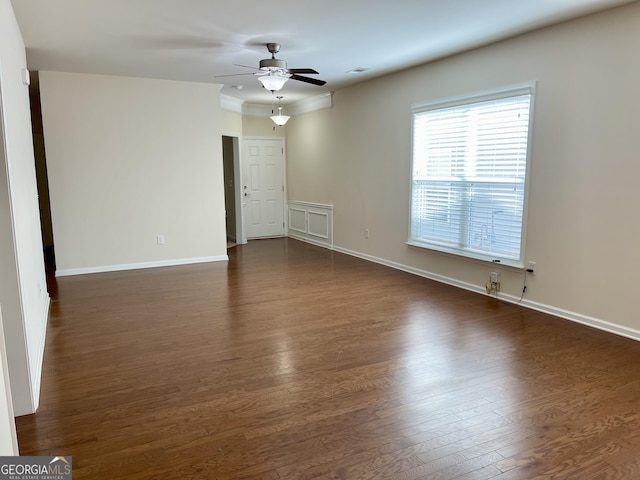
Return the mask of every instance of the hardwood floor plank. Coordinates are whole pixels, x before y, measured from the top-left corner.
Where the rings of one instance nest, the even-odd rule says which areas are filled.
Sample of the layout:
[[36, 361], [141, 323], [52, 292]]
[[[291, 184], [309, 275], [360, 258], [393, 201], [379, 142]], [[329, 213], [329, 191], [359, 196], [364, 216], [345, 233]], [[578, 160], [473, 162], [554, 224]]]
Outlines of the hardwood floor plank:
[[290, 239], [256, 240], [229, 250], [230, 262], [182, 266], [49, 279], [52, 302], [45, 353], [39, 412], [16, 419], [20, 450], [24, 455], [73, 455], [74, 479], [206, 479], [285, 480], [418, 479], [502, 480], [561, 479], [598, 480], [640, 478], [640, 343], [537, 312]]

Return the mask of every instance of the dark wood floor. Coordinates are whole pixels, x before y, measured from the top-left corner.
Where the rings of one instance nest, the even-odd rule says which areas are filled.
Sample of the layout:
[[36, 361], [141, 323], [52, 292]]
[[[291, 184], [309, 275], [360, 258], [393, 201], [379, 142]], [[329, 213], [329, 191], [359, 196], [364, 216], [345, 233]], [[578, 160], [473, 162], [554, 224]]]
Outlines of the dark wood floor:
[[230, 250], [230, 262], [58, 278], [47, 338], [39, 413], [17, 419], [19, 443], [22, 455], [73, 455], [74, 479], [475, 479], [568, 479], [591, 480], [640, 478], [640, 343], [592, 329], [293, 240], [260, 240]]

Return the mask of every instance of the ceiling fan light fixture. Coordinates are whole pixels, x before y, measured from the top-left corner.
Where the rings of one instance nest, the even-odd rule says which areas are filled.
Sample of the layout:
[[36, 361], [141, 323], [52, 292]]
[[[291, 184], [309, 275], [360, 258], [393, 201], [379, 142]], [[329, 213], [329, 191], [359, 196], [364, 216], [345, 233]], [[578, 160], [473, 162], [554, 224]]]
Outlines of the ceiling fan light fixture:
[[[277, 96], [278, 102], [278, 113], [279, 114], [270, 116], [270, 118], [276, 125], [281, 126], [285, 125], [290, 118], [290, 116], [284, 115], [282, 114], [282, 110], [281, 101], [283, 97], [281, 96]], [[272, 112], [273, 114], [273, 110], [272, 108]]]
[[259, 80], [267, 90], [269, 90], [273, 92], [281, 89], [287, 81], [288, 77], [283, 76], [275, 74], [269, 73], [269, 74], [258, 77]]
[[274, 115], [270, 117], [271, 119], [276, 125], [281, 126], [285, 125], [290, 118], [290, 116], [284, 115], [282, 115], [282, 107], [278, 107], [278, 115]]
[[[268, 51], [272, 54], [271, 58], [259, 60], [259, 68], [238, 64], [236, 66], [258, 70], [252, 74], [257, 76], [260, 81], [267, 90], [273, 92], [280, 91], [289, 78], [290, 79], [319, 86], [323, 86], [328, 82], [303, 75], [301, 74], [318, 74], [318, 72], [311, 68], [298, 68], [288, 69], [286, 61], [276, 58], [275, 55], [280, 49], [280, 45], [276, 43], [266, 43]], [[237, 73], [239, 74], [220, 75], [216, 75], [215, 78], [249, 74]]]

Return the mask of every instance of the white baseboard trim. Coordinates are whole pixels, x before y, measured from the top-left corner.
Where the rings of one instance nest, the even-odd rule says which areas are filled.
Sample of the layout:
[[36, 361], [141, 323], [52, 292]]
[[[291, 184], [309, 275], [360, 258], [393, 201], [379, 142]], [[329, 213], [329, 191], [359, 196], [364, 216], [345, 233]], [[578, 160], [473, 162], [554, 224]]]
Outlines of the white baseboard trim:
[[220, 261], [228, 261], [228, 255], [215, 256], [157, 261], [131, 264], [109, 265], [105, 266], [70, 269], [56, 270], [55, 275], [57, 277], [109, 272], [130, 270], [161, 267], [185, 265], [189, 264], [215, 262]]
[[307, 237], [300, 235], [298, 235], [294, 232], [290, 231], [287, 236], [291, 238], [318, 246], [331, 250], [333, 250], [333, 245], [327, 243], [323, 241], [318, 241], [312, 238]]
[[479, 286], [440, 275], [413, 267], [366, 254], [334, 246], [334, 250], [348, 255], [356, 257], [376, 263], [416, 275], [467, 290], [477, 293], [481, 293], [485, 292], [484, 287]]
[[[515, 304], [571, 321], [614, 334], [635, 340], [640, 342], [640, 331], [575, 312], [526, 299], [520, 301], [520, 297], [507, 294], [499, 294], [499, 300]], [[484, 286], [471, 284], [416, 268], [336, 246], [332, 250], [413, 274], [480, 294], [487, 295]]]
[[[597, 329], [628, 338], [633, 340], [640, 341], [640, 331], [635, 329], [616, 324], [600, 319], [548, 305], [524, 299], [519, 305], [532, 309]], [[519, 298], [514, 303], [516, 303]]]

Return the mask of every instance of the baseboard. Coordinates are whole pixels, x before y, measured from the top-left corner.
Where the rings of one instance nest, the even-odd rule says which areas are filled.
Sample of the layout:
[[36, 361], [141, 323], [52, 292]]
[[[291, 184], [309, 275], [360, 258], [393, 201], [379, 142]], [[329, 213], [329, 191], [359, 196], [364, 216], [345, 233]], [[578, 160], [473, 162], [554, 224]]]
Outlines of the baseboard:
[[377, 257], [343, 248], [334, 246], [333, 248], [335, 251], [376, 263], [409, 273], [450, 285], [477, 293], [485, 293], [484, 287], [461, 281], [413, 267], [383, 259]]
[[528, 300], [524, 299], [519, 305], [545, 313], [604, 331], [638, 341], [640, 341], [640, 331], [638, 330], [616, 324], [600, 319], [588, 316], [556, 307]]
[[289, 231], [287, 235], [289, 237], [301, 241], [332, 250], [334, 246], [330, 244], [323, 241], [318, 241], [312, 238], [304, 236], [298, 235], [294, 232]]
[[105, 266], [70, 269], [56, 270], [55, 275], [57, 277], [109, 272], [130, 270], [161, 267], [182, 265], [223, 261], [228, 261], [228, 255], [217, 256], [190, 258], [149, 262], [131, 264], [109, 265]]
[[[506, 302], [515, 304], [538, 311], [604, 331], [638, 341], [640, 341], [640, 331], [603, 320], [560, 308], [526, 299], [520, 299], [520, 297], [507, 294], [500, 294], [499, 299]], [[339, 247], [333, 245], [332, 250], [413, 274], [480, 294], [486, 295], [484, 285], [475, 285], [413, 267], [379, 258], [374, 256]], [[306, 239], [299, 239], [306, 242]]]

